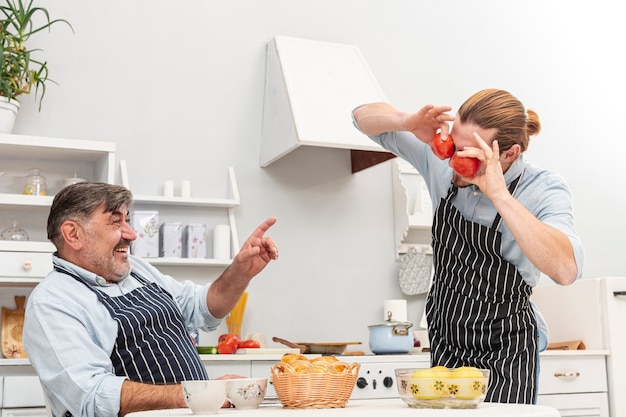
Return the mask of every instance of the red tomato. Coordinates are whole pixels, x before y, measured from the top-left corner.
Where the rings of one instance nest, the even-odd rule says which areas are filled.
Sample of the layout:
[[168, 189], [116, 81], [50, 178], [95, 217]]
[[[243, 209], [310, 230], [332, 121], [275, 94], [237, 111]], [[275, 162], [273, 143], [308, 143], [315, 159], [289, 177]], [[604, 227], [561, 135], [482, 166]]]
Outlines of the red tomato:
[[443, 141], [439, 132], [434, 137], [430, 143], [430, 147], [434, 154], [439, 158], [443, 160], [447, 159], [453, 156], [455, 149], [453, 139], [449, 134], [447, 140]]
[[461, 157], [455, 154], [450, 161], [450, 165], [456, 173], [464, 177], [471, 177], [475, 176], [479, 169], [481, 163], [479, 159], [466, 157]]
[[218, 353], [223, 354], [231, 354], [235, 352], [238, 346], [239, 342], [239, 337], [234, 334], [222, 334], [218, 339], [218, 344], [217, 349]]
[[244, 348], [260, 348], [260, 343], [255, 340], [249, 339], [251, 340], [244, 340], [239, 342], [238, 347], [239, 349]]

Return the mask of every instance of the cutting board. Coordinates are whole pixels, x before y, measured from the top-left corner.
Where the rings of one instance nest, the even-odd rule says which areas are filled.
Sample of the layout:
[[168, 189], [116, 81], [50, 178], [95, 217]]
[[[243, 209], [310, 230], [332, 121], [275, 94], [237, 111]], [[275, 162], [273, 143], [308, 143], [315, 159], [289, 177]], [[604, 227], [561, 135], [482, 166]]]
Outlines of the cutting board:
[[237, 349], [235, 353], [237, 354], [254, 355], [282, 355], [290, 353], [295, 354], [299, 354], [301, 350], [290, 348], [243, 348], [241, 349]]
[[27, 356], [22, 343], [22, 335], [24, 319], [24, 314], [25, 296], [15, 296], [16, 309], [10, 309], [2, 306], [2, 353], [5, 358], [26, 358]]

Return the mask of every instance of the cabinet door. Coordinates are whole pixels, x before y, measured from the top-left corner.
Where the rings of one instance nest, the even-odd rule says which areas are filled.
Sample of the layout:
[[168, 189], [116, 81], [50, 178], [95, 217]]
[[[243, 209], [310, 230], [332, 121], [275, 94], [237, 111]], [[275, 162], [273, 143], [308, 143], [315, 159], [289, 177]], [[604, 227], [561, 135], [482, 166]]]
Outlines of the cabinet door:
[[607, 393], [587, 393], [585, 394], [569, 394], [547, 395], [538, 395], [538, 405], [549, 406], [558, 409], [562, 417], [609, 417]]
[[49, 417], [48, 411], [44, 408], [36, 407], [38, 408], [24, 408], [6, 409], [2, 409], [1, 417]]
[[43, 391], [41, 385], [37, 376], [4, 376], [3, 403], [3, 408], [40, 407], [45, 407], [45, 401]]

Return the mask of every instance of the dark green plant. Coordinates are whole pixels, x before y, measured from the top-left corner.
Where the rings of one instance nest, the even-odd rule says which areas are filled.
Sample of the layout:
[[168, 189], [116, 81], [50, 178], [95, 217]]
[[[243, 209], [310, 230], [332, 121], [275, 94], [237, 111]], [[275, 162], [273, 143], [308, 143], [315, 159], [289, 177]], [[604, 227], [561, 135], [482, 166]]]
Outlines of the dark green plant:
[[[34, 6], [34, 0], [4, 0], [5, 4], [0, 6], [0, 95], [15, 100], [22, 94], [29, 94], [34, 87], [36, 98], [39, 91], [41, 91], [39, 98], [39, 111], [46, 91], [46, 82], [56, 83], [48, 77], [48, 63], [37, 59], [31, 55], [36, 52], [41, 52], [41, 49], [28, 49], [26, 43], [32, 35], [45, 29], [49, 29], [55, 23], [63, 22], [73, 29], [70, 23], [64, 19], [50, 20], [49, 13], [45, 8]], [[32, 18], [45, 18], [44, 23], [36, 26]]]

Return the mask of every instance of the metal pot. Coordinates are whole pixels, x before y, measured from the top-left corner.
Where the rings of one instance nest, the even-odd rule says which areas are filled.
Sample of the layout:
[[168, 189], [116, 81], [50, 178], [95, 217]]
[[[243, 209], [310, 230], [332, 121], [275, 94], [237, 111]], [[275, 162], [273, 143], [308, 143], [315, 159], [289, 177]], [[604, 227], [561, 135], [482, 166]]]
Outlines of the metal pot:
[[371, 351], [375, 354], [405, 354], [410, 352], [413, 347], [413, 339], [409, 330], [414, 324], [410, 322], [401, 322], [388, 320], [382, 323], [368, 326], [369, 332], [369, 346]]

